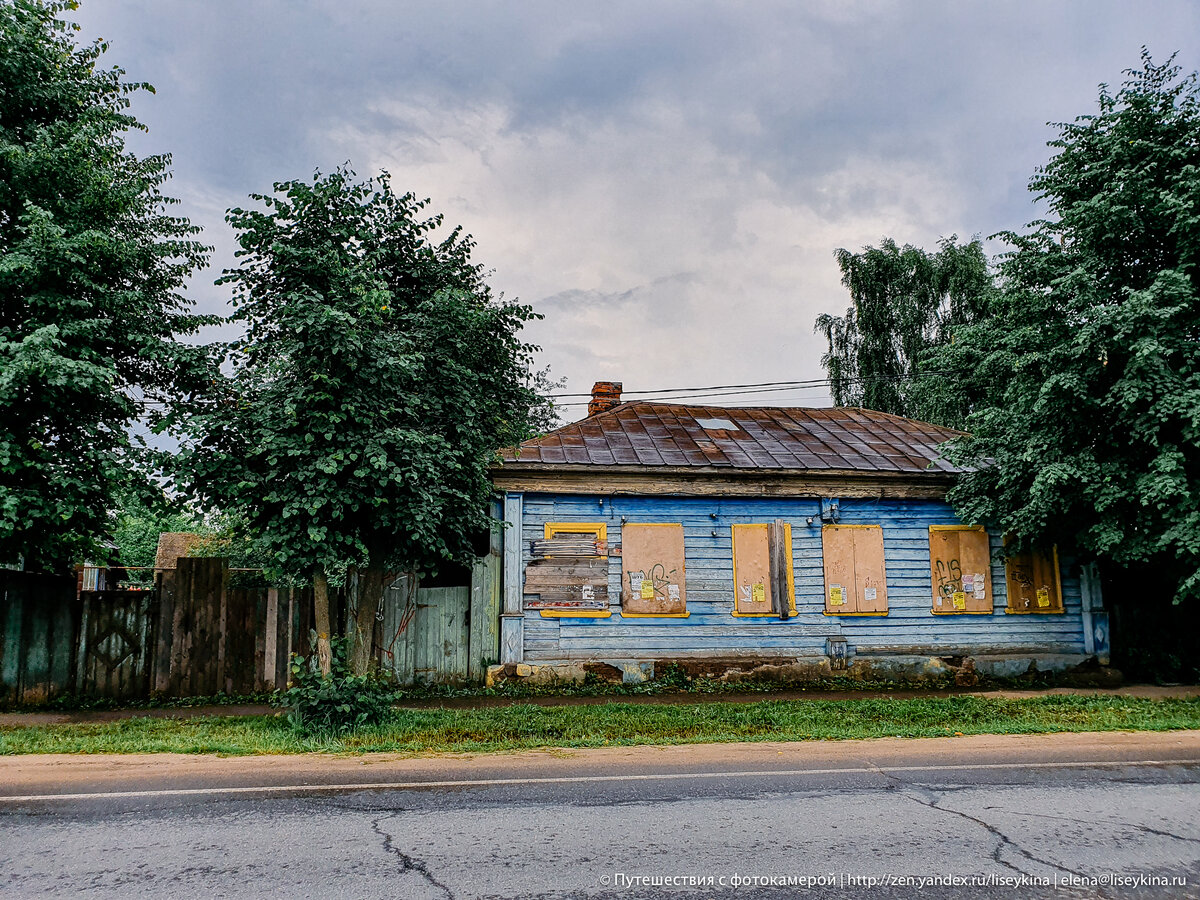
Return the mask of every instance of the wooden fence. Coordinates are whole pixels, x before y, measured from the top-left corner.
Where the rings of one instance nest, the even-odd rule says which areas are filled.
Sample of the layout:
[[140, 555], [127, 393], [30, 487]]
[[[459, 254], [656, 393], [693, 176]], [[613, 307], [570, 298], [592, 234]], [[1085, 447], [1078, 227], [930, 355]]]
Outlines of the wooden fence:
[[[311, 589], [249, 588], [231, 585], [226, 560], [209, 558], [179, 558], [177, 568], [159, 573], [153, 591], [79, 591], [72, 578], [0, 570], [0, 704], [40, 703], [65, 694], [133, 699], [154, 695], [178, 697], [255, 693], [287, 686], [291, 654], [308, 655], [313, 616]], [[499, 547], [474, 566], [471, 586], [409, 589], [399, 579], [386, 589], [372, 640], [381, 669], [401, 684], [481, 680], [499, 652]], [[356, 606], [354, 584], [330, 599], [335, 611]]]

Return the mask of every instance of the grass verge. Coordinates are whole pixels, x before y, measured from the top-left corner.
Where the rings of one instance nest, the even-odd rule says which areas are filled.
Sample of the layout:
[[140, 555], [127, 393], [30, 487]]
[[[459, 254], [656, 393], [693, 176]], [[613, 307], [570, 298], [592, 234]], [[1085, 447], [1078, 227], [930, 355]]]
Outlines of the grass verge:
[[968, 696], [901, 699], [803, 700], [768, 700], [760, 702], [664, 705], [617, 703], [584, 706], [544, 707], [526, 704], [492, 708], [396, 710], [387, 723], [338, 738], [316, 739], [297, 737], [281, 716], [209, 717], [177, 720], [141, 717], [106, 723], [0, 727], [0, 754], [55, 753], [212, 753], [234, 755], [258, 754], [399, 752], [415, 754], [437, 752], [490, 752], [545, 747], [588, 747], [750, 741], [775, 741], [1099, 731], [1200, 729], [1200, 698], [1155, 700], [1107, 696], [1050, 696], [1015, 700]]

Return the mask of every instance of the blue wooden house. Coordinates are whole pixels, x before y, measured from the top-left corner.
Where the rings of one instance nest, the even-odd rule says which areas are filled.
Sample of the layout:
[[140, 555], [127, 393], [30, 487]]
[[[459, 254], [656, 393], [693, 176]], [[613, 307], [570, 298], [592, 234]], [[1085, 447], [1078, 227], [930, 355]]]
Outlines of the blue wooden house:
[[751, 671], [759, 667], [814, 676], [841, 668], [882, 677], [949, 673], [968, 660], [979, 672], [1006, 675], [1068, 668], [1107, 654], [1107, 627], [1094, 570], [1052, 548], [1005, 558], [1002, 534], [984, 524], [960, 522], [944, 498], [957, 473], [938, 448], [957, 433], [934, 425], [861, 409], [722, 408], [620, 400], [620, 384], [599, 383], [587, 417], [509, 451], [492, 476], [503, 499], [504, 555], [501, 663], [520, 663], [520, 671], [576, 676], [591, 666], [611, 665], [631, 679], [648, 676], [657, 663], [691, 661], [710, 671]]

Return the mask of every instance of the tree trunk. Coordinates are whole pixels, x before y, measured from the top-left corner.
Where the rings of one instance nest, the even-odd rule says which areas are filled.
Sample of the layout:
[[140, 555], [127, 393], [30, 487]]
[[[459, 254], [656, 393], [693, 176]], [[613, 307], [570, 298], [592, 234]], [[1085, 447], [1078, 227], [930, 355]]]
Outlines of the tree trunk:
[[359, 573], [357, 597], [357, 606], [352, 615], [347, 616], [353, 620], [352, 641], [350, 656], [351, 671], [356, 675], [364, 675], [371, 671], [374, 663], [373, 640], [375, 629], [376, 615], [381, 607], [385, 574], [381, 568], [370, 566]]
[[332, 653], [330, 638], [330, 621], [328, 587], [327, 576], [323, 568], [317, 568], [314, 573], [314, 623], [317, 634], [317, 647], [320, 670], [324, 677], [328, 677], [331, 672]]

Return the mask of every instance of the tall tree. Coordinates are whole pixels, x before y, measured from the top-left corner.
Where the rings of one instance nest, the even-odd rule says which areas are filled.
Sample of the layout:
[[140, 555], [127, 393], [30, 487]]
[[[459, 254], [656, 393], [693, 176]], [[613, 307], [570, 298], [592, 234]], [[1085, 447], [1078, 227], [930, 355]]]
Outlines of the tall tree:
[[970, 435], [956, 449], [961, 459], [976, 466], [950, 494], [962, 516], [998, 524], [1020, 545], [1055, 540], [1120, 566], [1143, 566], [1143, 590], [1200, 596], [1200, 235], [1200, 89], [1195, 72], [1183, 78], [1173, 59], [1159, 66], [1143, 51], [1141, 68], [1130, 70], [1117, 92], [1101, 86], [1098, 112], [1059, 125], [1052, 160], [1031, 179], [1030, 187], [1045, 203], [1050, 216], [1031, 224], [1026, 234], [1006, 234], [1013, 248], [1001, 262], [1002, 292], [991, 316], [958, 332], [955, 342], [934, 353], [928, 365], [950, 374], [935, 387], [955, 398], [971, 396]]
[[858, 406], [891, 413], [939, 420], [943, 424], [955, 424], [960, 411], [951, 409], [926, 410], [909, 388], [922, 373], [921, 360], [926, 350], [949, 342], [957, 326], [976, 320], [986, 312], [992, 291], [991, 275], [979, 240], [960, 245], [954, 237], [940, 241], [938, 250], [932, 253], [908, 244], [902, 247], [886, 237], [878, 247], [866, 247], [858, 254], [840, 248], [835, 254], [853, 304], [841, 318], [825, 314], [816, 319], [816, 330], [825, 336], [829, 348], [822, 360], [830, 381], [835, 405]]
[[252, 196], [261, 209], [232, 209], [227, 218], [238, 232], [240, 265], [222, 279], [234, 287], [234, 321], [245, 326], [245, 336], [227, 347], [233, 375], [219, 382], [219, 393], [192, 409], [189, 427], [196, 439], [182, 448], [186, 485], [208, 505], [237, 515], [261, 537], [281, 570], [316, 583], [319, 648], [327, 671], [329, 623], [326, 595], [328, 581], [356, 568], [360, 587], [353, 666], [360, 673], [368, 666], [374, 618], [388, 571], [427, 572], [469, 556], [472, 536], [489, 526], [489, 467], [500, 447], [522, 440], [544, 406], [530, 372], [533, 347], [519, 340], [519, 331], [534, 315], [530, 307], [494, 299], [471, 255], [474, 241], [457, 229], [436, 240], [442, 217], [424, 215], [425, 202], [394, 193], [387, 173], [373, 181], [355, 182], [351, 171], [339, 170], [329, 175], [277, 184], [273, 194]]
[[172, 201], [160, 192], [170, 165], [168, 156], [137, 157], [125, 148], [126, 133], [142, 127], [128, 111], [130, 94], [150, 85], [125, 83], [122, 68], [101, 68], [104, 42], [80, 47], [63, 15], [76, 4], [62, 0], [6, 0], [0, 3], [0, 561], [23, 557], [28, 567], [59, 570], [86, 554], [101, 552], [98, 542], [111, 530], [115, 497], [138, 463], [129, 428], [153, 403], [168, 401], [195, 386], [203, 369], [201, 353], [176, 341], [200, 325], [180, 292], [185, 279], [205, 258], [205, 248], [194, 240], [198, 229], [166, 212]]

